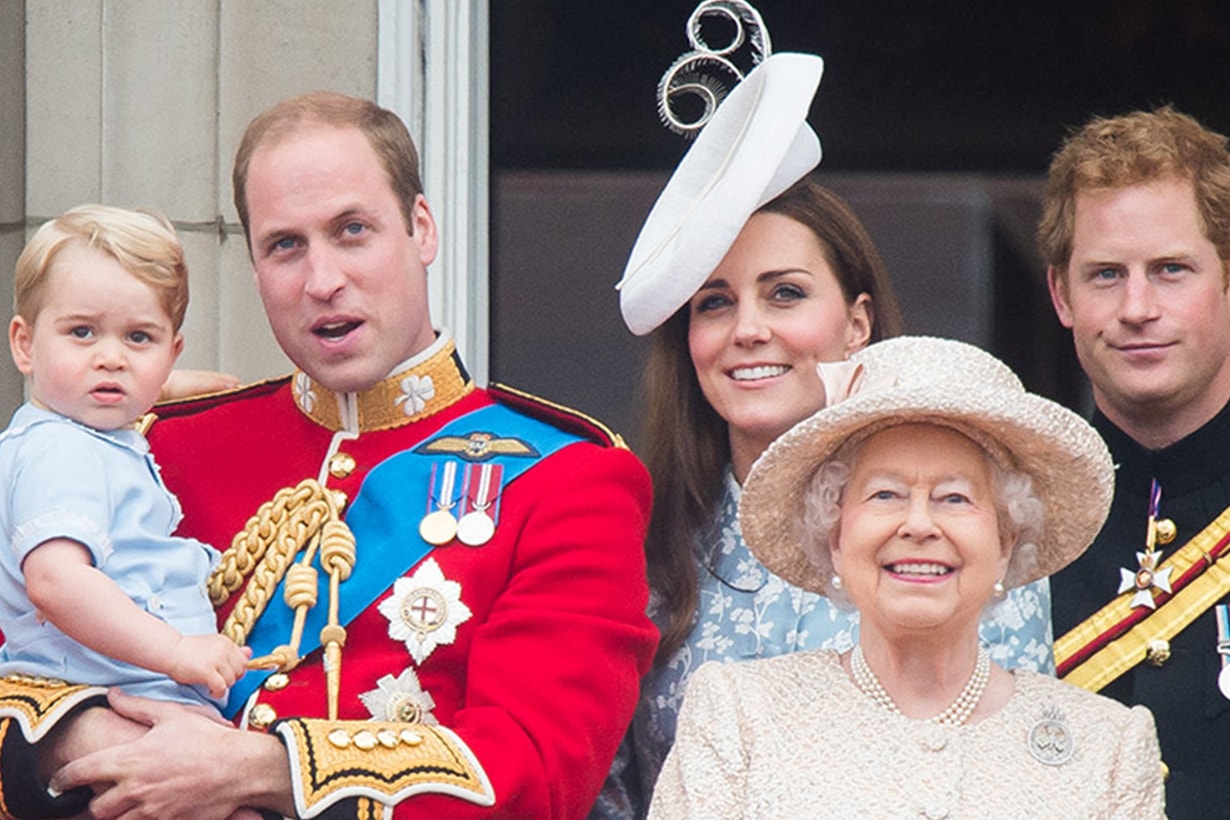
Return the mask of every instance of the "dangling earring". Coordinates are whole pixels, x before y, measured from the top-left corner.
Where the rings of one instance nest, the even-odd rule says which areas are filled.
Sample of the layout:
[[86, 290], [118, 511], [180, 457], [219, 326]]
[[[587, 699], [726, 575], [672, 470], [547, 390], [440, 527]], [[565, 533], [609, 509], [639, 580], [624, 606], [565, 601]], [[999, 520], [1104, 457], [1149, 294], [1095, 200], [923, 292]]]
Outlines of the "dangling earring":
[[1006, 594], [1006, 589], [1002, 580], [997, 580], [993, 586], [993, 594], [996, 599], [1002, 599]]
[[842, 590], [844, 584], [842, 579], [839, 574], [833, 573], [830, 583], [834, 590]]

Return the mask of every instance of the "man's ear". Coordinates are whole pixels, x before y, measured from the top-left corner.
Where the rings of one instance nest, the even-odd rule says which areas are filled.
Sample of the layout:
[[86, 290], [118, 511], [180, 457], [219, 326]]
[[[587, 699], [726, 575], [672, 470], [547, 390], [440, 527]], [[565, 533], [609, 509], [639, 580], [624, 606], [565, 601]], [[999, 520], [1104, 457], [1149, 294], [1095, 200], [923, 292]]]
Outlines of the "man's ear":
[[1048, 288], [1055, 311], [1060, 322], [1065, 328], [1071, 329], [1073, 325], [1073, 314], [1069, 300], [1067, 275], [1056, 267], [1052, 265], [1047, 267], [1047, 278]]
[[32, 357], [31, 353], [33, 328], [22, 316], [17, 315], [10, 321], [9, 334], [10, 350], [14, 362], [17, 368], [23, 375], [28, 376], [32, 374]]
[[419, 249], [420, 260], [424, 267], [430, 265], [434, 260], [437, 254], [439, 237], [437, 227], [429, 206], [424, 196], [420, 193], [415, 199], [411, 212], [412, 230], [412, 236]]

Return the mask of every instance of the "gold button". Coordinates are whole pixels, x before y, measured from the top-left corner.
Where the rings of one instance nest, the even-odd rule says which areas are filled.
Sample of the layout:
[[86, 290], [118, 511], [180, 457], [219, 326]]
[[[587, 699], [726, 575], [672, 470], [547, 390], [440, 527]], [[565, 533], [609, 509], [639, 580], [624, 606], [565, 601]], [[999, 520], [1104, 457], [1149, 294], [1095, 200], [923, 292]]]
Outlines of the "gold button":
[[279, 691], [287, 687], [290, 681], [289, 676], [283, 673], [275, 673], [266, 678], [263, 684], [263, 688], [268, 691]]
[[1163, 545], [1171, 543], [1177, 535], [1177, 528], [1173, 520], [1167, 518], [1165, 519], [1158, 519], [1155, 524], [1155, 531], [1157, 543]]
[[354, 471], [356, 467], [356, 461], [352, 456], [344, 452], [338, 452], [329, 458], [329, 472], [333, 477], [341, 479], [350, 476]]
[[248, 714], [248, 722], [250, 726], [259, 729], [264, 729], [271, 725], [277, 718], [276, 712], [270, 705], [263, 703], [258, 703], [252, 707]]
[[1171, 655], [1170, 645], [1168, 641], [1164, 639], [1153, 639], [1148, 642], [1146, 652], [1146, 662], [1155, 667], [1160, 667], [1168, 661]]
[[336, 509], [340, 511], [344, 510], [349, 498], [346, 493], [340, 490], [334, 489], [330, 491]]

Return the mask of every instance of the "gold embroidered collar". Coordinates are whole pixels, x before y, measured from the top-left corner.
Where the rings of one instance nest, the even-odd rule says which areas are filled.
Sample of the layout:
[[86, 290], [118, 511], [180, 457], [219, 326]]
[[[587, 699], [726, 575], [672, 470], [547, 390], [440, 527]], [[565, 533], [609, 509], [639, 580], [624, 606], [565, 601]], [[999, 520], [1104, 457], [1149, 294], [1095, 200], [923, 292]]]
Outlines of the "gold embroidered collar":
[[442, 333], [432, 346], [400, 367], [392, 374], [372, 387], [357, 393], [337, 393], [315, 382], [304, 371], [296, 370], [292, 382], [292, 394], [299, 409], [315, 422], [333, 431], [352, 431], [362, 433], [395, 428], [435, 414], [458, 401], [474, 389], [474, 384], [461, 363], [451, 338]]

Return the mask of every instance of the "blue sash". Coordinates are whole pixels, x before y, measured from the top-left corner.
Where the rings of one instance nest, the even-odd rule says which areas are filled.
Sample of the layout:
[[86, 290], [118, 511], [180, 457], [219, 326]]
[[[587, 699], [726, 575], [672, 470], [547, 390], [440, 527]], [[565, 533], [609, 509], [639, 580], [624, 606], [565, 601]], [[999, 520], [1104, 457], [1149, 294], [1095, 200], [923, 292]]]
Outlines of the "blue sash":
[[[422, 560], [434, 548], [419, 536], [418, 524], [428, 510], [432, 465], [450, 456], [462, 461], [502, 464], [505, 487], [540, 460], [581, 438], [496, 403], [459, 417], [435, 433], [426, 443], [398, 453], [377, 465], [368, 473], [344, 517], [356, 541], [356, 564], [349, 578], [340, 586], [339, 621], [346, 625], [373, 604], [394, 582]], [[284, 579], [247, 637], [255, 658], [267, 654], [290, 638], [295, 612], [283, 604]], [[517, 439], [526, 446], [514, 453], [490, 452], [426, 451], [427, 445], [445, 440], [464, 441], [475, 433], [493, 433], [501, 439]], [[327, 620], [327, 574], [320, 570], [319, 553], [313, 563], [321, 574], [322, 600], [308, 612], [299, 654], [305, 657], [320, 646], [319, 635]], [[251, 669], [232, 687], [224, 713], [233, 718], [272, 671]]]

